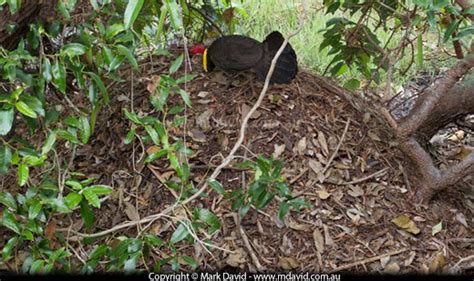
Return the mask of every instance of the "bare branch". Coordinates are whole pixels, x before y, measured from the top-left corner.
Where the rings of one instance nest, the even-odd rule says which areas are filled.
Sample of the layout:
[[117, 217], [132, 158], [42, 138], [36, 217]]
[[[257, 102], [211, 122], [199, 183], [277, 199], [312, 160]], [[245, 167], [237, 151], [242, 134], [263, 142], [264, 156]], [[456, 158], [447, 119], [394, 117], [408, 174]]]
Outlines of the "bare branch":
[[474, 55], [471, 55], [469, 58], [458, 63], [451, 69], [447, 72], [445, 76], [432, 86], [429, 90], [424, 101], [414, 108], [411, 113], [399, 126], [397, 134], [401, 137], [407, 137], [418, 130], [422, 123], [428, 118], [439, 101], [459, 80], [465, 74], [474, 66]]

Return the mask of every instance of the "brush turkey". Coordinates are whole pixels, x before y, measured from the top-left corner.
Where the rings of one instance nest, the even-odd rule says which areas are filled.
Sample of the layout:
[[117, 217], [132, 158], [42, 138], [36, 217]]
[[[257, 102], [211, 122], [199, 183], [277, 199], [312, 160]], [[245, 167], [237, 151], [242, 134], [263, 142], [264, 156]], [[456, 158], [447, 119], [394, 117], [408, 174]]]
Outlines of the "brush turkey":
[[[272, 31], [262, 43], [249, 37], [238, 35], [234, 35], [224, 36], [217, 39], [207, 48], [202, 45], [195, 45], [190, 50], [191, 54], [203, 53], [203, 67], [206, 72], [210, 72], [216, 67], [227, 72], [234, 72], [252, 69], [255, 71], [261, 80], [265, 80], [273, 58], [285, 40], [281, 33], [277, 31]], [[278, 60], [271, 78], [271, 83], [286, 84], [291, 82], [295, 77], [298, 71], [296, 54], [289, 42], [284, 49]]]

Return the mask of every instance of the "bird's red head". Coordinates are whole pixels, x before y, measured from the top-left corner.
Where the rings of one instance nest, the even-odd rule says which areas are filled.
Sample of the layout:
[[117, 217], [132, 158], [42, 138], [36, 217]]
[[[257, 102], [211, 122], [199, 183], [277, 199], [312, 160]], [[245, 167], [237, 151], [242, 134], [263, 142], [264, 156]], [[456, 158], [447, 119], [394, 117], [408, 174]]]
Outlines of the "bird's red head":
[[206, 47], [202, 44], [195, 44], [189, 48], [189, 51], [190, 55], [203, 54], [205, 53]]

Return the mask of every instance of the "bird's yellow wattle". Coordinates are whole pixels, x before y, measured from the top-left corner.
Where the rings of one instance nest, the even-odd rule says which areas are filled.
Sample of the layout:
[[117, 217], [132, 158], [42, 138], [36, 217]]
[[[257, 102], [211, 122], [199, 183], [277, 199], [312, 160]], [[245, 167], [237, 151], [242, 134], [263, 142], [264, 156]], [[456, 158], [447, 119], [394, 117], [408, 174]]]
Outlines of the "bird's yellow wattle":
[[208, 49], [207, 48], [204, 50], [203, 57], [203, 68], [205, 72], [208, 72], [207, 63], [207, 53]]

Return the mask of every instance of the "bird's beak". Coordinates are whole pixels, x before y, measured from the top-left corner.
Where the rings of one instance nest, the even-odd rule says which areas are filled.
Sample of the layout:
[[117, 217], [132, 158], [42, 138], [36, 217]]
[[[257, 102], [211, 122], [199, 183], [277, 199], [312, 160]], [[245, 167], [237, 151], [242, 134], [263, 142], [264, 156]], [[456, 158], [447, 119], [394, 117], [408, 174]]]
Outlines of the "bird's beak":
[[208, 49], [207, 48], [204, 50], [203, 57], [203, 68], [205, 72], [208, 72], [207, 63], [207, 53]]

